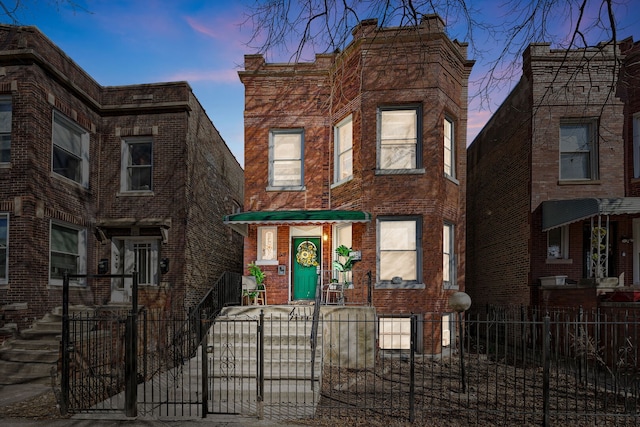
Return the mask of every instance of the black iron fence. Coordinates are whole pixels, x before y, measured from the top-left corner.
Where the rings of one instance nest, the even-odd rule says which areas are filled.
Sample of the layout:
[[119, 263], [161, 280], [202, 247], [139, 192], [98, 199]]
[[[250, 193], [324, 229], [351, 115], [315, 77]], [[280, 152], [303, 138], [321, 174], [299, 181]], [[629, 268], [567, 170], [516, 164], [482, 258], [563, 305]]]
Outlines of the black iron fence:
[[[418, 425], [640, 425], [640, 376], [638, 370], [640, 319], [636, 312], [568, 310], [551, 312], [528, 308], [494, 307], [480, 313], [467, 313], [461, 323], [447, 313], [389, 318], [379, 317], [371, 307], [325, 306], [316, 311], [308, 307], [238, 307], [217, 319], [201, 314], [219, 311], [213, 302], [210, 309], [198, 309], [200, 317], [193, 315], [186, 319], [167, 319], [154, 312], [140, 310], [135, 327], [137, 355], [135, 375], [129, 372], [124, 362], [131, 333], [128, 313], [102, 312], [69, 317], [69, 412], [126, 412], [128, 384], [136, 384], [137, 416], [203, 417], [212, 412], [228, 412], [280, 420], [301, 417], [308, 423], [395, 425], [414, 423]], [[399, 328], [391, 327], [383, 322], [398, 322]]]

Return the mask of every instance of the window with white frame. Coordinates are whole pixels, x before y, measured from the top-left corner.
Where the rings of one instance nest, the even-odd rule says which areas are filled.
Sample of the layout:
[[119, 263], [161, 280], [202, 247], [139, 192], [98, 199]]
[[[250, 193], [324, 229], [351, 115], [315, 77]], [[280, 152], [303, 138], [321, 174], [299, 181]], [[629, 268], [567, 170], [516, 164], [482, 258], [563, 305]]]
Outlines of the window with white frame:
[[443, 286], [447, 289], [457, 288], [456, 271], [456, 259], [454, 250], [455, 246], [455, 229], [453, 224], [445, 223], [443, 227]]
[[153, 153], [153, 145], [152, 138], [147, 137], [141, 138], [127, 138], [122, 141], [121, 187], [121, 191], [152, 191]]
[[409, 350], [411, 343], [411, 317], [380, 317], [378, 323], [379, 337], [379, 345], [381, 350]]
[[263, 263], [263, 264], [276, 263], [278, 262], [277, 251], [277, 227], [258, 227], [258, 246], [259, 250], [257, 256], [258, 264]]
[[304, 181], [303, 158], [304, 146], [303, 129], [288, 129], [286, 130], [270, 130], [270, 137], [269, 164], [269, 187], [283, 189], [301, 189]]
[[636, 114], [633, 118], [633, 148], [634, 170], [634, 178], [640, 178], [640, 114]]
[[560, 125], [560, 180], [591, 180], [598, 179], [597, 133], [597, 126], [595, 120], [563, 120]]
[[11, 97], [7, 96], [0, 96], [0, 163], [9, 163], [11, 158], [11, 140], [12, 118], [12, 104]]
[[[52, 222], [50, 232], [50, 283], [56, 285], [61, 285], [63, 280], [64, 273], [73, 274], [86, 274], [86, 230], [81, 228], [72, 227], [57, 223]], [[74, 283], [79, 283], [84, 281], [73, 279], [70, 281]]]
[[0, 284], [6, 284], [8, 281], [8, 249], [9, 227], [9, 219], [8, 214], [0, 214]]
[[420, 106], [407, 106], [405, 107], [381, 107], [378, 111], [378, 170], [397, 170], [421, 168], [421, 133]]
[[52, 168], [53, 172], [66, 178], [74, 181], [86, 187], [89, 185], [89, 134], [73, 122], [56, 111], [53, 117], [53, 143]]
[[342, 182], [352, 177], [353, 173], [353, 154], [352, 145], [353, 131], [352, 116], [350, 115], [335, 126], [334, 134], [335, 144], [335, 182]]
[[[352, 249], [352, 224], [348, 223], [349, 224], [336, 224], [333, 228], [333, 241], [334, 247], [332, 260], [344, 263], [345, 259], [341, 259], [335, 251], [336, 248], [342, 245]], [[335, 271], [333, 279], [342, 280], [351, 283], [353, 280], [353, 272], [351, 271], [340, 274]]]
[[552, 229], [547, 232], [547, 259], [568, 259], [568, 226], [563, 226]]
[[444, 171], [445, 175], [450, 177], [455, 178], [455, 151], [454, 125], [453, 121], [449, 118], [445, 116], [444, 123]]
[[403, 285], [419, 283], [421, 267], [420, 257], [421, 245], [421, 226], [418, 218], [396, 217], [383, 217], [378, 219], [378, 283], [381, 284], [401, 287]]

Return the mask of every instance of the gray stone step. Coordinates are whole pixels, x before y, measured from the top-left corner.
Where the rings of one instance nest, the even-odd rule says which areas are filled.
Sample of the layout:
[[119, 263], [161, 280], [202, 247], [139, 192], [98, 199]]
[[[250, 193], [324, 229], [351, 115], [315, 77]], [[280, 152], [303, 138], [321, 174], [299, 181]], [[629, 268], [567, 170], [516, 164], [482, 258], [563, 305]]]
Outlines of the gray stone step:
[[38, 380], [45, 380], [51, 378], [51, 368], [56, 369], [57, 365], [57, 361], [54, 363], [29, 363], [5, 361], [1, 361], [0, 366], [0, 385], [18, 384], [30, 382]]
[[59, 352], [56, 350], [42, 350], [38, 351], [10, 348], [0, 348], [0, 360], [7, 361], [29, 363], [57, 363], [59, 356]]
[[20, 339], [12, 339], [6, 342], [4, 345], [5, 348], [11, 348], [20, 350], [39, 351], [49, 351], [53, 350], [58, 351], [60, 347], [60, 341], [57, 337], [53, 339], [28, 340]]

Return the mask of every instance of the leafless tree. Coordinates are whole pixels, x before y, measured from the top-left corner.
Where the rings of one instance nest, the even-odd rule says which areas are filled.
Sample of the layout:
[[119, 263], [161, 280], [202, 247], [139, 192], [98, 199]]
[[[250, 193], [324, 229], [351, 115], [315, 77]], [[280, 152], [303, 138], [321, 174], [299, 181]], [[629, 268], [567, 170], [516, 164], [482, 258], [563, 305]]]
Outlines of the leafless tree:
[[628, 0], [509, 0], [486, 2], [480, 5], [467, 0], [255, 0], [244, 21], [253, 33], [248, 46], [268, 57], [287, 57], [291, 61], [298, 61], [309, 55], [329, 52], [344, 48], [349, 41], [352, 29], [363, 19], [377, 18], [380, 26], [418, 26], [423, 15], [436, 13], [445, 20], [450, 37], [469, 43], [470, 56], [482, 70], [477, 81], [471, 82], [481, 106], [485, 106], [494, 91], [516, 80], [521, 72], [521, 60], [523, 52], [530, 43], [546, 42], [557, 48], [579, 48], [603, 42], [616, 44], [618, 40], [617, 16], [633, 12]]

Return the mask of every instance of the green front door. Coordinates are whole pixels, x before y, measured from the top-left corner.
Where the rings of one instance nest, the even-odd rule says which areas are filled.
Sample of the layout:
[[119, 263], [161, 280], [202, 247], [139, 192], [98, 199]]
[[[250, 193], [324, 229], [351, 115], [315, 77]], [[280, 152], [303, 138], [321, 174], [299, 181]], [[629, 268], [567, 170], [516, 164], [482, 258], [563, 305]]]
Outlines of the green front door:
[[320, 238], [293, 238], [293, 298], [295, 300], [307, 300], [315, 298], [315, 292], [317, 281], [317, 270], [320, 263], [321, 250], [320, 245]]

